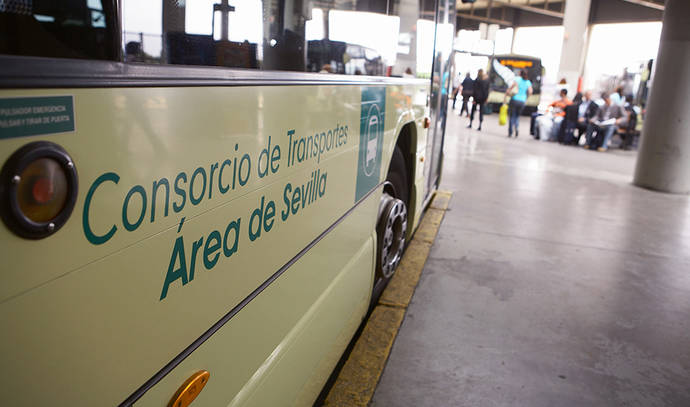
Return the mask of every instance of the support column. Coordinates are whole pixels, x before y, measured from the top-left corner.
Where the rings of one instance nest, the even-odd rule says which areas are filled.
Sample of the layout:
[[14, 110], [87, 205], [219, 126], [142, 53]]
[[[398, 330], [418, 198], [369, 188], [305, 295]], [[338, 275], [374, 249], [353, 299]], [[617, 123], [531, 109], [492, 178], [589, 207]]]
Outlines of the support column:
[[[162, 34], [161, 39], [162, 45], [161, 50], [161, 57], [162, 61], [169, 62], [167, 56], [168, 54], [166, 36], [167, 33], [185, 33], [185, 3], [181, 2], [163, 1], [162, 6]], [[143, 41], [142, 43], [142, 50], [143, 48]]]
[[564, 36], [559, 68], [558, 79], [565, 77], [569, 85], [571, 90], [575, 90], [580, 77], [582, 76], [586, 51], [587, 38], [589, 27], [589, 17], [591, 0], [567, 0], [566, 2], [563, 22], [564, 28]]
[[398, 4], [398, 14], [400, 18], [400, 27], [399, 42], [404, 41], [409, 48], [408, 52], [404, 53], [398, 53], [396, 59], [396, 63], [393, 69], [393, 75], [402, 75], [408, 67], [412, 70], [413, 75], [417, 75], [416, 63], [417, 65], [416, 54], [417, 43], [416, 40], [416, 25], [419, 18], [419, 0], [400, 0]]
[[642, 187], [669, 193], [690, 193], [690, 105], [687, 100], [690, 89], [690, 77], [687, 70], [690, 64], [690, 4], [687, 0], [667, 0], [664, 14], [662, 34], [656, 63], [656, 70], [650, 93], [635, 173], [634, 184]]

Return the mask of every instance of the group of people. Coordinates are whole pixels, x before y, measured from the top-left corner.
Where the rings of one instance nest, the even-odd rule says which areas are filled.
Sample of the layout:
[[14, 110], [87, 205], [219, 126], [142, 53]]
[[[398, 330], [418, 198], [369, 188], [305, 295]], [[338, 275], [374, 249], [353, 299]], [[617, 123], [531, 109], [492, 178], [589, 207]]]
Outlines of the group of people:
[[[482, 124], [484, 116], [484, 107], [488, 98], [490, 85], [488, 77], [481, 68], [477, 73], [477, 77], [473, 80], [468, 72], [461, 84], [454, 84], [454, 89], [452, 97], [453, 101], [452, 108], [455, 109], [458, 94], [462, 95], [462, 106], [460, 112], [461, 117], [464, 113], [470, 120], [467, 127], [472, 129], [472, 125], [475, 115], [475, 111], [479, 110], [479, 125], [477, 130], [481, 131]], [[532, 94], [532, 84], [527, 76], [527, 72], [523, 70], [520, 75], [513, 83], [506, 94], [506, 98], [511, 95], [508, 114], [509, 114], [509, 138], [513, 135], [518, 138], [518, 121], [528, 97]], [[470, 99], [472, 99], [471, 109], [468, 109]]]
[[[479, 110], [479, 125], [477, 130], [481, 131], [482, 124], [484, 117], [484, 107], [489, 95], [489, 78], [480, 68], [474, 81], [468, 72], [461, 83], [454, 85], [452, 97], [453, 101], [452, 108], [455, 109], [458, 94], [462, 95], [462, 105], [460, 113], [461, 117], [464, 114], [471, 119], [467, 128], [472, 128], [472, 122], [474, 121], [475, 111]], [[472, 100], [471, 108], [469, 108], [470, 97]]]
[[[593, 100], [591, 91], [578, 92], [572, 100], [568, 96], [567, 88], [561, 89], [559, 98], [549, 105], [546, 114], [533, 113], [529, 132], [537, 139], [545, 141], [555, 141], [568, 145], [579, 145], [581, 137], [585, 135], [584, 149], [607, 151], [613, 137], [617, 130], [623, 141], [621, 147], [627, 149], [632, 145], [638, 114], [637, 110], [633, 105], [631, 96], [623, 97], [623, 87], [618, 87], [614, 93], [602, 92], [599, 104]], [[475, 112], [479, 110], [479, 125], [477, 130], [481, 130], [484, 117], [484, 107], [489, 95], [489, 82], [488, 77], [481, 68], [473, 80], [468, 72], [463, 81], [454, 83], [452, 97], [453, 101], [452, 108], [455, 109], [458, 95], [462, 95], [462, 105], [460, 115], [466, 115], [470, 120], [467, 127], [471, 129], [475, 116]], [[533, 87], [526, 70], [522, 70], [505, 93], [504, 103], [508, 103], [508, 137], [519, 137], [519, 119], [529, 98], [533, 92]]]
[[630, 148], [637, 123], [637, 112], [632, 103], [632, 97], [623, 98], [623, 89], [619, 87], [613, 94], [605, 92], [601, 94], [601, 103], [595, 102], [592, 98], [592, 92], [577, 93], [574, 98], [570, 100], [566, 89], [561, 89], [559, 99], [550, 104], [548, 113], [543, 115], [534, 114], [531, 126], [531, 131], [535, 138], [545, 141], [555, 141], [568, 145], [578, 145], [583, 134], [585, 138], [584, 148], [600, 151], [605, 151], [609, 148], [613, 136], [617, 130], [623, 141], [622, 148]]

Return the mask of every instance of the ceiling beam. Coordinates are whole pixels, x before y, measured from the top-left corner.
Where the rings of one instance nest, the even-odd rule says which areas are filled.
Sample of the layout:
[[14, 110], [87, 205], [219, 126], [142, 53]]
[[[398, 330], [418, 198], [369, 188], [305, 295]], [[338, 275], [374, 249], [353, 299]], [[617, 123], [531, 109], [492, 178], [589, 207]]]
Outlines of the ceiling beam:
[[[509, 0], [513, 3], [517, 5], [526, 5], [536, 7], [544, 8], [545, 4], [547, 9], [550, 5], [564, 2], [564, 0]], [[474, 7], [476, 9], [486, 9], [489, 5], [489, 0], [477, 0], [473, 3], [461, 3], [460, 1], [456, 1], [456, 8], [459, 9], [468, 10]], [[650, 0], [644, 0], [647, 1], [652, 1]]]
[[638, 5], [647, 7], [662, 11], [666, 10], [665, 9], [665, 5], [646, 0], [622, 0], [631, 3], [636, 4]]
[[[551, 10], [543, 8], [536, 7], [529, 5], [519, 4], [513, 3], [509, 1], [499, 0], [495, 0], [494, 3], [501, 6], [513, 8], [530, 12], [549, 16], [562, 19], [564, 18], [564, 13]], [[644, 1], [642, 0], [625, 0], [628, 1]], [[546, 5], [547, 3], [543, 3]]]
[[511, 21], [504, 20], [493, 18], [465, 13], [457, 12], [457, 17], [483, 22], [511, 27], [514, 25]]

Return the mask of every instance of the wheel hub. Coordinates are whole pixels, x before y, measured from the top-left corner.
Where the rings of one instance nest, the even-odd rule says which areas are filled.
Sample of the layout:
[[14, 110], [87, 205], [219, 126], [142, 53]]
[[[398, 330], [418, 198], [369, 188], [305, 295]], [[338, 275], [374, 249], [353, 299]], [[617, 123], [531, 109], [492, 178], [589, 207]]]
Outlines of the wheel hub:
[[404, 248], [405, 239], [407, 227], [407, 210], [404, 202], [389, 195], [384, 193], [383, 202], [383, 210], [380, 219], [378, 233], [380, 240], [379, 262], [381, 272], [384, 278], [390, 278], [400, 262]]

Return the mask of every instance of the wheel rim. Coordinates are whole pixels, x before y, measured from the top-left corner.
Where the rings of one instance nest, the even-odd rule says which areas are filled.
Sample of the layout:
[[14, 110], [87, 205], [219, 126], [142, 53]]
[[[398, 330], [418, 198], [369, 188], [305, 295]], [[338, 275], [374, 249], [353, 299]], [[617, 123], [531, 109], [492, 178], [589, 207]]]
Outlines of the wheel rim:
[[385, 207], [381, 219], [379, 234], [381, 241], [381, 246], [379, 262], [381, 266], [381, 272], [384, 278], [390, 278], [400, 262], [404, 248], [405, 238], [407, 227], [407, 209], [404, 202], [384, 193]]

